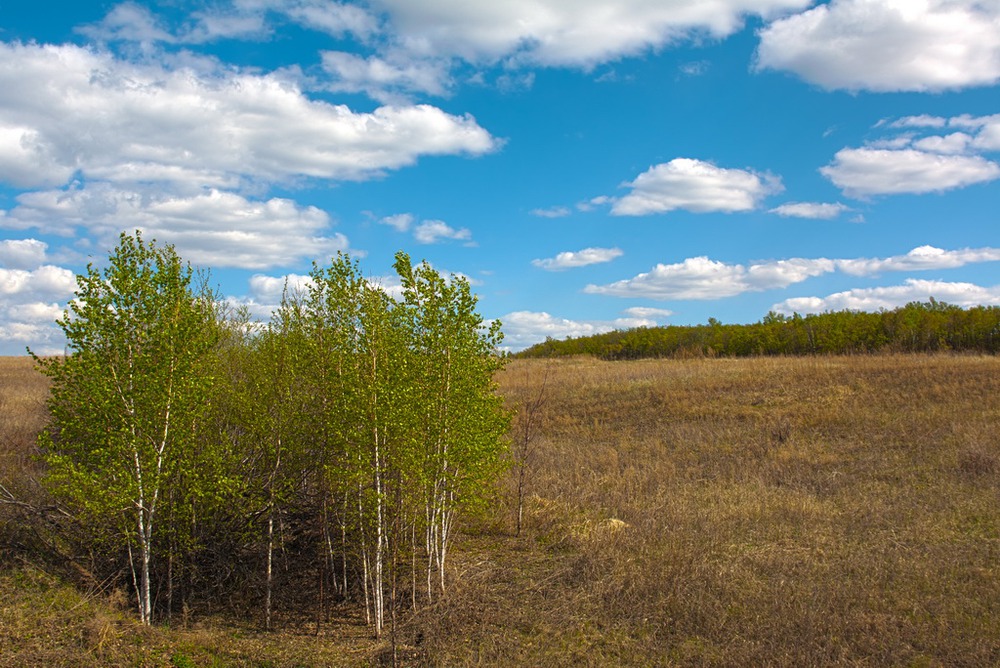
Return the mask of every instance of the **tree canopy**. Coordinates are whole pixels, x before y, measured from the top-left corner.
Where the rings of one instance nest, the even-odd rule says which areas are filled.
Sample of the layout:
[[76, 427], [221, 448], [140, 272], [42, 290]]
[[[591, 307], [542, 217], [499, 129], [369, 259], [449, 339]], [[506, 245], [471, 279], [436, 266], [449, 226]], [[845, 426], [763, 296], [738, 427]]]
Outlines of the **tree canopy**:
[[[41, 438], [50, 488], [89, 530], [95, 568], [113, 578], [129, 572], [141, 619], [147, 623], [223, 582], [257, 593], [270, 629], [275, 590], [306, 578], [319, 599], [359, 599], [377, 636], [403, 606], [433, 601], [446, 587], [446, 558], [457, 515], [482, 507], [507, 463], [508, 416], [492, 380], [501, 365], [499, 323], [485, 325], [466, 279], [442, 276], [425, 262], [415, 266], [405, 254], [395, 256], [402, 292], [398, 299], [362, 275], [360, 265], [344, 253], [311, 270], [309, 286], [299, 294], [287, 290], [270, 323], [256, 323], [244, 313], [225, 311], [210, 292], [193, 286], [193, 272], [172, 249], [124, 233], [104, 270], [89, 267], [61, 324], [69, 343], [69, 356], [36, 360], [52, 380], [51, 425]], [[279, 548], [286, 562], [280, 574], [273, 565]], [[298, 560], [291, 567], [286, 559], [293, 547]]]
[[932, 300], [925, 302], [914, 302], [896, 309], [876, 312], [842, 311], [806, 315], [769, 313], [757, 323], [724, 325], [712, 317], [707, 325], [638, 328], [563, 340], [548, 339], [519, 353], [522, 357], [553, 357], [584, 354], [611, 360], [659, 357], [721, 356], [736, 357], [770, 355], [867, 354], [885, 352], [926, 352], [955, 351], [994, 354], [1000, 352], [1000, 306], [979, 306], [967, 309]]

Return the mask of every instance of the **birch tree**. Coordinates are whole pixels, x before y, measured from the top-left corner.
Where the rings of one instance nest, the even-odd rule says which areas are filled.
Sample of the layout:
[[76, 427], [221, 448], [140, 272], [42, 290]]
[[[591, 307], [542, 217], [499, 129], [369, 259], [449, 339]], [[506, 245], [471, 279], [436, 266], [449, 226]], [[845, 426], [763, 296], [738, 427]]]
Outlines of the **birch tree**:
[[349, 528], [360, 570], [367, 618], [380, 637], [387, 617], [387, 600], [399, 525], [397, 519], [411, 467], [406, 462], [407, 443], [413, 440], [408, 421], [410, 398], [407, 387], [408, 348], [397, 308], [385, 291], [364, 279], [356, 262], [345, 255], [338, 255], [327, 268], [314, 267], [302, 314], [310, 344], [311, 371], [317, 382], [313, 410], [317, 465], [322, 468], [322, 477], [332, 496], [343, 501], [328, 514], [339, 514], [344, 545], [344, 571], [346, 575], [346, 543]]
[[[40, 438], [49, 468], [48, 482], [53, 490], [75, 505], [80, 512], [115, 527], [128, 559], [140, 620], [148, 625], [152, 618], [151, 566], [156, 554], [161, 507], [170, 482], [199, 466], [193, 457], [198, 421], [203, 412], [211, 379], [205, 364], [217, 336], [212, 296], [193, 288], [193, 272], [170, 247], [145, 242], [139, 234], [123, 234], [103, 271], [90, 264], [85, 274], [78, 276], [76, 296], [58, 323], [67, 338], [69, 354], [66, 358], [35, 359], [52, 382], [49, 406], [52, 418], [50, 427]], [[201, 476], [189, 475], [189, 480], [207, 483]]]
[[504, 363], [497, 350], [502, 338], [499, 322], [486, 323], [476, 310], [477, 300], [467, 279], [453, 274], [448, 280], [425, 262], [414, 267], [408, 255], [401, 252], [396, 255], [394, 267], [401, 280], [409, 346], [413, 353], [416, 382], [419, 389], [418, 408], [420, 412], [421, 476], [424, 492], [424, 525], [427, 562], [427, 597], [432, 600], [435, 589], [443, 594], [446, 588], [445, 565], [457, 511], [463, 506], [472, 507], [484, 501], [503, 468], [509, 417], [497, 392], [493, 376]]

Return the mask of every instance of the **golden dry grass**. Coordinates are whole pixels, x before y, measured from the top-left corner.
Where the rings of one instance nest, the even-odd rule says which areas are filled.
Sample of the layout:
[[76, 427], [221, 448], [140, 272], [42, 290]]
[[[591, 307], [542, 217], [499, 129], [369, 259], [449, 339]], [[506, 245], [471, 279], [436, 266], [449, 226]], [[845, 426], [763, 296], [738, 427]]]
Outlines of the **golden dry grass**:
[[[515, 360], [498, 380], [512, 406], [532, 400], [545, 377], [545, 400], [536, 416], [536, 440], [528, 468], [526, 531], [513, 537], [514, 502], [508, 493], [490, 514], [465, 528], [454, 550], [450, 596], [406, 621], [409, 642], [419, 643], [432, 666], [675, 666], [815, 665], [1000, 666], [1000, 357], [889, 356], [623, 362]], [[83, 606], [102, 605], [83, 618], [69, 609], [57, 624], [80, 640], [61, 639], [66, 665], [98, 659], [108, 665], [178, 665], [178, 655], [197, 665], [370, 665], [380, 649], [351, 626], [332, 627], [319, 638], [293, 632], [265, 635], [231, 622], [210, 620], [189, 631], [135, 630], [111, 604], [89, 599]], [[24, 642], [32, 610], [60, 610], [36, 584], [48, 577], [22, 565], [0, 576], [0, 665], [9, 659], [13, 641]], [[11, 380], [0, 392], [37, 408], [45, 386]], [[41, 654], [23, 653], [11, 665], [28, 665]], [[0, 359], [2, 382], [16, 374]], [[56, 624], [40, 616], [35, 625]]]
[[45, 403], [49, 379], [34, 370], [32, 359], [27, 357], [0, 357], [0, 479], [4, 473], [11, 474], [33, 465], [30, 457], [37, 433], [43, 427], [46, 418]]
[[449, 644], [437, 653], [441, 665], [998, 665], [1000, 651], [1000, 360], [992, 357], [899, 357], [603, 362], [590, 359], [515, 361], [500, 382], [513, 402], [530, 398], [548, 367], [547, 400], [539, 416], [539, 443], [529, 481], [528, 535], [518, 555], [507, 539], [471, 539], [461, 588], [472, 604], [456, 597], [446, 638], [468, 635], [467, 645]]

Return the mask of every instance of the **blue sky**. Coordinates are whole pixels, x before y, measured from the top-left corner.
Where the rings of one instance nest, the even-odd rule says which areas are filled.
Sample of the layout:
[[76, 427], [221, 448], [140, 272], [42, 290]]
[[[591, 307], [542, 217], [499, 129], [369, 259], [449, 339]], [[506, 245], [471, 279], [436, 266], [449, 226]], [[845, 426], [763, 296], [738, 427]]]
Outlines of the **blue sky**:
[[62, 3], [0, 0], [0, 355], [63, 350], [55, 323], [87, 262], [102, 263], [121, 230], [141, 229], [211, 274], [225, 297], [266, 319], [286, 282], [300, 285], [311, 264], [343, 249], [360, 258], [364, 271], [392, 291], [391, 262], [397, 249], [472, 281], [484, 317], [502, 319], [508, 347], [515, 350], [542, 340], [636, 326], [757, 321], [771, 310], [785, 313], [888, 308], [931, 297], [958, 305], [1000, 304], [1000, 3], [995, 0], [506, 0], [357, 0], [243, 0]]

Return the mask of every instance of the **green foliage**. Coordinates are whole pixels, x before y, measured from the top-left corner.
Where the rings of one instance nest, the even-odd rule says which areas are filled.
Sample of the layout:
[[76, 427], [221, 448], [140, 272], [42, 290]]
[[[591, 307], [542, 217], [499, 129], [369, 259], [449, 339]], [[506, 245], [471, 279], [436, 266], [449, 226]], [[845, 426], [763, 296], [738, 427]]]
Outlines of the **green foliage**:
[[746, 325], [724, 325], [712, 317], [707, 325], [639, 328], [559, 341], [549, 339], [517, 354], [521, 357], [553, 357], [584, 354], [607, 359], [630, 359], [668, 357], [791, 355], [958, 351], [994, 354], [1000, 352], [1000, 306], [981, 306], [965, 309], [931, 299], [928, 303], [914, 302], [890, 311], [868, 312], [844, 311], [802, 316], [796, 313], [791, 316], [770, 312], [759, 322]]
[[[304, 294], [285, 294], [281, 306], [267, 325], [254, 324], [247, 314], [218, 312], [218, 302], [210, 292], [194, 290], [192, 272], [171, 249], [125, 234], [103, 270], [89, 266], [68, 313], [60, 322], [73, 353], [65, 358], [35, 359], [52, 381], [51, 424], [41, 438], [49, 487], [91, 532], [107, 573], [130, 574], [142, 621], [149, 623], [155, 598], [168, 616], [204, 584], [229, 579], [255, 586], [262, 581], [266, 626], [272, 626], [272, 591], [279, 585], [273, 568], [279, 550], [288, 574], [295, 566], [288, 563], [286, 545], [298, 541], [299, 568], [320, 568], [320, 598], [325, 586], [342, 598], [362, 594], [378, 634], [388, 613], [400, 607], [400, 581], [410, 582], [410, 600], [415, 604], [418, 574], [431, 598], [432, 573], [443, 591], [450, 535], [457, 512], [482, 507], [503, 470], [508, 419], [492, 377], [501, 366], [499, 322], [486, 326], [475, 309], [477, 301], [463, 277], [445, 278], [425, 263], [415, 266], [401, 253], [396, 262], [404, 293], [399, 301], [365, 278], [357, 262], [341, 253], [326, 267], [314, 266]], [[238, 566], [260, 569], [256, 577]]]
[[89, 265], [86, 274], [77, 277], [78, 289], [66, 315], [58, 321], [73, 353], [65, 358], [35, 359], [52, 381], [49, 409], [52, 417], [50, 428], [41, 435], [41, 445], [49, 470], [47, 482], [54, 493], [75, 507], [109, 544], [125, 547], [139, 559], [129, 561], [136, 580], [141, 618], [148, 623], [151, 606], [149, 563], [158, 547], [153, 542], [162, 503], [194, 503], [213, 494], [211, 456], [196, 437], [211, 379], [207, 358], [217, 339], [211, 294], [196, 294], [192, 287], [193, 274], [171, 248], [145, 243], [140, 235], [123, 234], [104, 271]]

